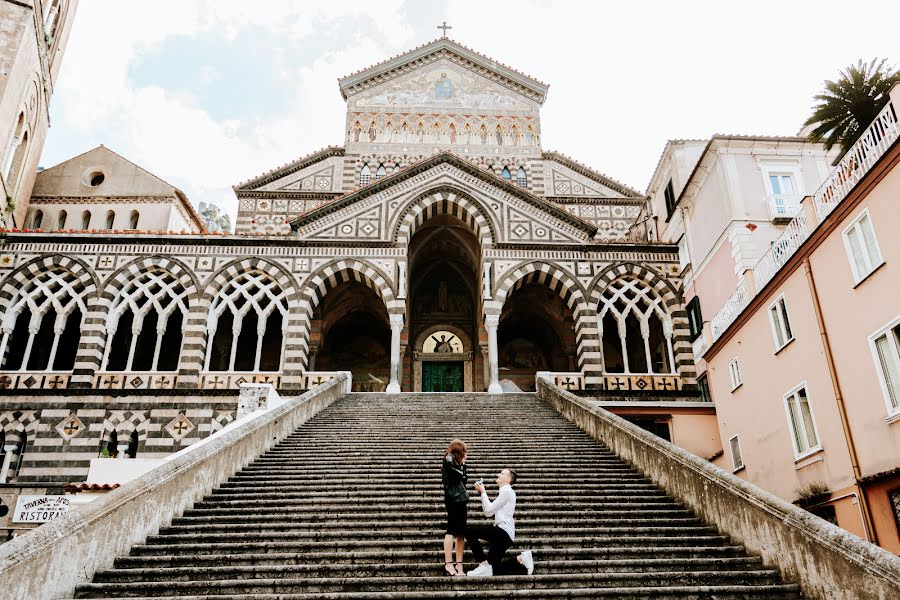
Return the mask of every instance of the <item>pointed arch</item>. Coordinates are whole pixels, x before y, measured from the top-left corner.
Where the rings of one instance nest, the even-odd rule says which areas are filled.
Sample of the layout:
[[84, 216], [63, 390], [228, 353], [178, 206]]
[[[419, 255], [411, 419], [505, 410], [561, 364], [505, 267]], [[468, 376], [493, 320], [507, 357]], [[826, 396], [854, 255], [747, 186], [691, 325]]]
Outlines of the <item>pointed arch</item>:
[[504, 145], [504, 135], [503, 128], [498, 124], [495, 129], [494, 136], [496, 145]]
[[[629, 301], [633, 303], [633, 298], [636, 294], [646, 296], [645, 306], [652, 304], [659, 309], [654, 311], [661, 320], [663, 334], [671, 340], [671, 360], [673, 364], [671, 370], [684, 378], [686, 383], [693, 383], [696, 373], [690, 341], [687, 315], [684, 309], [681, 297], [672, 284], [661, 274], [647, 266], [631, 262], [624, 262], [610, 265], [597, 275], [589, 285], [590, 303], [598, 310], [598, 319], [602, 319], [609, 311], [603, 311], [604, 305], [614, 305], [617, 300], [623, 300], [625, 295], [629, 295]], [[631, 284], [616, 284], [617, 280], [631, 281]], [[603, 322], [598, 320], [598, 333], [603, 327]], [[660, 311], [668, 316], [668, 322], [660, 316]], [[638, 326], [642, 328], [650, 327], [649, 323], [643, 326], [639, 321]], [[647, 321], [651, 314], [645, 310]], [[607, 325], [612, 325], [611, 321], [607, 318]], [[645, 333], [644, 329], [640, 329], [641, 336]], [[630, 326], [634, 331], [633, 321]], [[620, 302], [620, 313], [623, 302]]]
[[458, 142], [457, 134], [457, 130], [455, 124], [451, 123], [449, 127], [449, 143], [454, 145]]
[[401, 128], [400, 137], [400, 142], [411, 142], [412, 140], [410, 136], [410, 130], [408, 124], [404, 121]]
[[479, 140], [481, 145], [487, 145], [488, 141], [488, 131], [486, 125], [483, 123], [479, 129]]
[[501, 176], [504, 180], [509, 181], [512, 179], [512, 176], [508, 166], [504, 166], [501, 172]]
[[0, 285], [0, 362], [6, 370], [11, 368], [28, 369], [30, 361], [36, 369], [67, 370], [80, 367], [78, 360], [79, 344], [90, 305], [96, 301], [97, 281], [91, 269], [77, 259], [61, 255], [46, 255], [34, 259], [21, 266], [3, 279]]
[[516, 173], [516, 184], [523, 188], [527, 187], [527, 178], [525, 169], [521, 166], [519, 166]]
[[439, 123], [435, 123], [432, 128], [431, 137], [431, 142], [436, 144], [441, 143], [442, 132]]
[[387, 174], [387, 172], [383, 163], [382, 163], [380, 164], [379, 164], [375, 174], [375, 180], [378, 180], [384, 178]]
[[436, 215], [446, 214], [462, 220], [480, 242], [483, 248], [494, 245], [498, 240], [496, 233], [497, 229], [487, 210], [472, 197], [453, 188], [441, 187], [424, 193], [412, 200], [399, 212], [396, 220], [391, 228], [393, 240], [405, 248], [416, 231], [426, 220]]
[[485, 303], [485, 313], [500, 313], [507, 298], [511, 292], [533, 282], [542, 285], [557, 293], [571, 310], [575, 324], [576, 351], [578, 368], [585, 373], [586, 380], [599, 380], [600, 371], [598, 338], [594, 318], [595, 313], [587, 300], [587, 295], [575, 276], [557, 265], [541, 261], [531, 261], [522, 263], [497, 276], [493, 290], [493, 300]]
[[371, 181], [372, 177], [370, 169], [367, 163], [364, 163], [360, 171], [359, 182], [360, 186], [368, 185]]

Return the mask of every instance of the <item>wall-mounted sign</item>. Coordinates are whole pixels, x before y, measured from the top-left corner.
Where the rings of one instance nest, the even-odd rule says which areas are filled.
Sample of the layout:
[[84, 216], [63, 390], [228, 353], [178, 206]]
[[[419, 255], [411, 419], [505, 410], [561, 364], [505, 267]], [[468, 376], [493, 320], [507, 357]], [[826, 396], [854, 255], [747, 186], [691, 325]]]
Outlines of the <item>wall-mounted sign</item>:
[[64, 515], [69, 511], [70, 497], [63, 495], [20, 495], [17, 500], [15, 511], [12, 521], [14, 523], [39, 523], [46, 522]]

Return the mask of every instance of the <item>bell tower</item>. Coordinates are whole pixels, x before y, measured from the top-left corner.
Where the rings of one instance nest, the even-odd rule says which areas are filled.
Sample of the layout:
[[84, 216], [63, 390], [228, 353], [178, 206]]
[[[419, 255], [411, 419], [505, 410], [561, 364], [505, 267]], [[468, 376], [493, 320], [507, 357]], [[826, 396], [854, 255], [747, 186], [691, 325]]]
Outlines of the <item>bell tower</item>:
[[40, 156], [50, 123], [49, 106], [79, 0], [17, 0], [0, 2], [0, 26], [7, 44], [0, 51], [0, 193], [0, 225], [11, 228], [23, 226]]

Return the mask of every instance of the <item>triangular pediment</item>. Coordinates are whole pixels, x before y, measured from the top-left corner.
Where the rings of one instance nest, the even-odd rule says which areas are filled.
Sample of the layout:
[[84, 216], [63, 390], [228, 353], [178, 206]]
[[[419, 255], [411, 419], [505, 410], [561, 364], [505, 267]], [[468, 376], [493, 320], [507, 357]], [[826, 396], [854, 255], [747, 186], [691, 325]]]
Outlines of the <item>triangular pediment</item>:
[[440, 38], [434, 41], [347, 76], [338, 80], [342, 95], [346, 99], [402, 76], [414, 69], [419, 69], [440, 61], [445, 61], [462, 67], [540, 104], [544, 101], [549, 87], [543, 83], [464, 46], [448, 38]]
[[599, 172], [556, 152], [544, 152], [543, 157], [545, 189], [547, 197], [625, 198], [642, 198], [641, 193]]
[[344, 151], [343, 147], [331, 146], [310, 154], [237, 185], [233, 189], [237, 192], [280, 192], [341, 193], [341, 171], [343, 167]]
[[[491, 230], [494, 243], [531, 243], [580, 244], [589, 242], [596, 233], [596, 227], [544, 200], [452, 154], [442, 153], [413, 165], [400, 172], [337, 199], [293, 220], [291, 226], [299, 238], [307, 240], [375, 241], [394, 242], [403, 216], [409, 213], [417, 199], [427, 197], [431, 190], [449, 190], [449, 194], [466, 198], [478, 215]], [[410, 194], [413, 190], [422, 192]]]

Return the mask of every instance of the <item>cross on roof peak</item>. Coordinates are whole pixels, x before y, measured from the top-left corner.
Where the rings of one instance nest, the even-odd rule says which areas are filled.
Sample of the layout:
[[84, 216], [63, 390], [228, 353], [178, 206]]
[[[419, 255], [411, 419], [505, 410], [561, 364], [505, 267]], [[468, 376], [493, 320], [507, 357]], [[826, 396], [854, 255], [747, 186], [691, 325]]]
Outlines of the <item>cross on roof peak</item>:
[[452, 29], [452, 26], [447, 25], [446, 21], [443, 21], [442, 25], [436, 27], [439, 29], [443, 30], [443, 32], [442, 37], [446, 38], [447, 36], [447, 30]]

